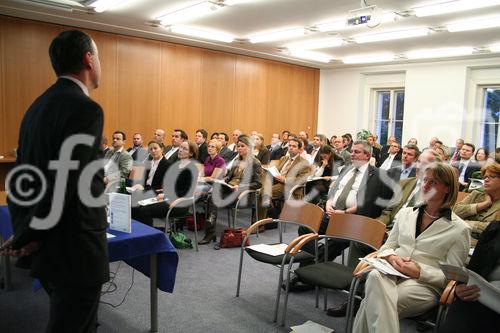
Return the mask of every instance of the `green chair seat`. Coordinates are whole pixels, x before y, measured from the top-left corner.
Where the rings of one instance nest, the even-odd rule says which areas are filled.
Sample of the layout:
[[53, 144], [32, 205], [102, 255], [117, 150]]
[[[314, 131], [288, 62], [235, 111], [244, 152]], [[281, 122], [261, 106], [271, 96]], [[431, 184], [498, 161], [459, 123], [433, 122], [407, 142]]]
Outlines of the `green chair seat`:
[[348, 289], [352, 279], [352, 268], [344, 265], [333, 262], [328, 262], [326, 263], [321, 263], [303, 267], [297, 269], [295, 272], [301, 281], [307, 284], [329, 289]]
[[[284, 255], [273, 256], [256, 251], [251, 249], [245, 248], [245, 251], [253, 258], [258, 261], [273, 265], [281, 265]], [[314, 256], [308, 252], [304, 251], [299, 251], [295, 256], [294, 262], [301, 262], [307, 260], [314, 260]], [[290, 260], [289, 256], [284, 264], [288, 264]]]

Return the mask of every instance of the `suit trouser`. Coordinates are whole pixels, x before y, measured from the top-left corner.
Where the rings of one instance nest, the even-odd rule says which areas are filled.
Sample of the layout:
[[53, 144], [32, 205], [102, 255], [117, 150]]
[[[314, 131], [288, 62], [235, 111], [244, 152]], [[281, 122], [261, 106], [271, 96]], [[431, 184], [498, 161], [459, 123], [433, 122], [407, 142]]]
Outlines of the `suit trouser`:
[[65, 286], [57, 285], [47, 281], [41, 281], [42, 285], [48, 294], [50, 301], [50, 306], [49, 321], [46, 329], [46, 333], [81, 333], [96, 332], [98, 308], [102, 285], [89, 287], [85, 286]]
[[419, 282], [415, 279], [398, 279], [394, 277], [388, 277], [373, 269], [368, 275], [365, 287], [365, 296], [355, 318], [353, 326], [353, 332], [360, 332], [400, 333], [399, 318], [410, 317], [420, 315], [433, 308], [437, 303], [438, 293], [432, 288]]
[[457, 297], [449, 309], [445, 322], [441, 324], [439, 332], [442, 333], [465, 333], [472, 332], [491, 333], [498, 332], [500, 325], [500, 314], [485, 306], [477, 301], [471, 302], [463, 301]]

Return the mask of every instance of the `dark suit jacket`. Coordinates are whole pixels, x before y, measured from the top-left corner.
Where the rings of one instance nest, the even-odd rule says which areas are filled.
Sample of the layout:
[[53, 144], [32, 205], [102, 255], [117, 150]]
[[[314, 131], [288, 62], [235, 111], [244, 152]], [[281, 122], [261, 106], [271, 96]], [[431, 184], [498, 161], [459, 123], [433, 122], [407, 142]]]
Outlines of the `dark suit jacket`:
[[[178, 155], [178, 149], [177, 152], [173, 153], [168, 159], [168, 161], [172, 164], [179, 160]], [[173, 147], [171, 144], [164, 149], [164, 155], [166, 155]]]
[[[392, 184], [388, 183], [389, 177], [386, 172], [370, 165], [368, 167], [362, 180], [357, 195], [357, 209], [356, 214], [374, 218], [378, 217], [386, 206], [393, 195]], [[343, 168], [341, 173], [331, 189], [328, 197], [332, 199], [340, 181], [353, 166]]]
[[262, 165], [266, 165], [269, 164], [270, 160], [270, 154], [269, 150], [265, 149], [260, 150], [258, 154], [257, 153], [256, 158], [260, 161]]
[[[464, 180], [467, 184], [468, 183], [470, 182], [470, 178], [474, 172], [478, 171], [482, 168], [481, 167], [477, 162], [471, 160], [467, 166], [466, 171], [465, 169]], [[453, 164], [452, 165], [459, 170], [460, 161], [456, 161], [458, 162], [453, 162]]]
[[208, 147], [206, 142], [203, 142], [198, 148], [198, 156], [197, 160], [202, 164], [204, 164], [205, 161], [208, 156]]
[[372, 157], [374, 157], [376, 162], [377, 167], [378, 166], [380, 162], [380, 149], [374, 146], [372, 148]]
[[226, 163], [227, 164], [238, 154], [229, 149], [228, 149], [226, 145], [225, 147], [223, 147], [219, 153], [219, 155], [223, 158]]
[[163, 182], [165, 174], [170, 166], [171, 166], [171, 164], [167, 159], [163, 158], [162, 158], [159, 163], [152, 180], [151, 186], [146, 186], [146, 182], [149, 176], [149, 174], [151, 167], [151, 161], [148, 161], [146, 169], [144, 171], [144, 179], [143, 183], [145, 190], [147, 190], [151, 189], [157, 191], [155, 190], [163, 189]]
[[[396, 155], [393, 160], [391, 164], [391, 168], [401, 164], [401, 155], [402, 157], [401, 149]], [[387, 154], [384, 156], [380, 155], [380, 157], [377, 167], [380, 167], [389, 156], [389, 154]]]
[[[145, 160], [148, 156], [148, 150], [143, 147], [140, 147], [134, 151], [131, 155], [133, 160], [140, 163], [144, 162]], [[132, 151], [133, 147], [126, 150], [130, 153]]]
[[[82, 170], [90, 163], [98, 159], [103, 125], [103, 113], [101, 107], [94, 101], [84, 94], [78, 85], [67, 79], [58, 79], [56, 83], [46, 90], [28, 109], [21, 124], [18, 146], [17, 165], [28, 165], [36, 167], [43, 172], [47, 183], [47, 189], [39, 202], [24, 207], [8, 201], [14, 229], [14, 240], [13, 247], [17, 249], [32, 241], [41, 241], [41, 247], [30, 256], [23, 258], [24, 264], [29, 265], [33, 276], [58, 285], [79, 286], [98, 286], [109, 279], [109, 270], [106, 235], [107, 221], [104, 207], [89, 207], [80, 200], [77, 187]], [[83, 144], [76, 145], [72, 152], [72, 159], [79, 161], [79, 168], [69, 173], [63, 198], [53, 198], [56, 177], [56, 173], [48, 168], [49, 160], [59, 160], [60, 149], [64, 142], [73, 134], [85, 134], [91, 137], [93, 141], [91, 146]], [[52, 207], [58, 200], [63, 202], [62, 213], [55, 226], [47, 230], [35, 230], [29, 227], [32, 217], [45, 218], [51, 211]], [[103, 172], [101, 168], [92, 178], [85, 181], [95, 198], [104, 192]], [[41, 193], [40, 183], [33, 183], [35, 194]]]

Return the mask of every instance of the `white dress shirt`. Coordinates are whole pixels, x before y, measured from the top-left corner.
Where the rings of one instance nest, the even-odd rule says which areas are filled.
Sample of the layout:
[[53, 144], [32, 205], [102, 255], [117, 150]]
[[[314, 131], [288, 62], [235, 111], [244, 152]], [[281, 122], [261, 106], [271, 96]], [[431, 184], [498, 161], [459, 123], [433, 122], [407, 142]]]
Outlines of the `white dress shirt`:
[[[365, 174], [368, 167], [368, 162], [358, 168], [358, 173], [346, 200], [346, 207], [349, 208], [354, 207], [357, 203], [357, 194], [361, 184], [361, 182]], [[355, 168], [353, 167], [342, 177], [336, 191], [334, 196], [332, 202], [333, 207], [335, 207], [337, 201], [345, 186], [349, 181], [354, 174]]]

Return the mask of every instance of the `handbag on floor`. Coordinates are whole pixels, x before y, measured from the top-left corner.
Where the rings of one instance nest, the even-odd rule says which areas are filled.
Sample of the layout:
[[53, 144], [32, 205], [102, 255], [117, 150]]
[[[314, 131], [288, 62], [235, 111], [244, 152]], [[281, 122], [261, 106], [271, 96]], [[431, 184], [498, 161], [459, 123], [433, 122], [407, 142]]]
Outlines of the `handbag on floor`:
[[171, 231], [169, 237], [170, 240], [174, 247], [178, 249], [189, 249], [193, 248], [192, 242], [191, 239], [181, 232], [177, 232]]
[[[198, 213], [196, 216], [197, 224], [197, 230], [203, 230], [205, 226], [205, 214], [201, 213]], [[190, 215], [186, 217], [187, 226], [188, 230], [193, 231], [194, 231], [194, 215]]]
[[[220, 242], [220, 248], [240, 247], [242, 245], [243, 239], [247, 236], [246, 231], [242, 228], [227, 228], [221, 233]], [[245, 246], [251, 245], [250, 244], [249, 239], [247, 239]]]

